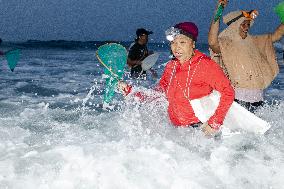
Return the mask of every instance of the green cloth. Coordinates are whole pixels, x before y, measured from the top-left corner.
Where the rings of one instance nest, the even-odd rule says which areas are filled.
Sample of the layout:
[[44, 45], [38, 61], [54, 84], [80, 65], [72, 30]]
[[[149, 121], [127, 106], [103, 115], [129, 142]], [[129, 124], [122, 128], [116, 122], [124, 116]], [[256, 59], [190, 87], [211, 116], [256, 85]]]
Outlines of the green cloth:
[[216, 22], [222, 15], [224, 9], [224, 5], [221, 4], [219, 5], [214, 18], [214, 22]]
[[279, 17], [281, 21], [281, 23], [284, 23], [284, 2], [282, 2], [278, 4], [274, 9], [274, 10]]
[[[97, 51], [97, 55], [99, 59], [100, 63], [104, 64], [105, 68], [104, 70], [104, 74], [107, 75], [104, 96], [104, 102], [108, 103], [112, 101], [114, 95], [116, 90], [118, 81], [122, 79], [124, 72], [124, 68], [126, 64], [127, 60], [127, 51], [122, 45], [114, 43], [111, 43], [100, 46]], [[108, 70], [110, 69], [113, 73], [112, 73]], [[115, 74], [116, 76], [113, 75]]]

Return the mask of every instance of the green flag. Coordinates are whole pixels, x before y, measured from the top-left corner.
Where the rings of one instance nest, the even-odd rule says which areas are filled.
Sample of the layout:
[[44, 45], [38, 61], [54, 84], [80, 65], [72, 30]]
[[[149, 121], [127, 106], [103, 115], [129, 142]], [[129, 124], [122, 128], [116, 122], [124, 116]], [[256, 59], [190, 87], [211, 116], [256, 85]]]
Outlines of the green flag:
[[278, 4], [274, 9], [274, 10], [279, 17], [281, 21], [281, 23], [284, 23], [284, 2], [282, 2]]
[[5, 56], [8, 63], [8, 65], [11, 71], [13, 72], [19, 60], [20, 54], [20, 49], [15, 49], [13, 50], [12, 50], [5, 52]]

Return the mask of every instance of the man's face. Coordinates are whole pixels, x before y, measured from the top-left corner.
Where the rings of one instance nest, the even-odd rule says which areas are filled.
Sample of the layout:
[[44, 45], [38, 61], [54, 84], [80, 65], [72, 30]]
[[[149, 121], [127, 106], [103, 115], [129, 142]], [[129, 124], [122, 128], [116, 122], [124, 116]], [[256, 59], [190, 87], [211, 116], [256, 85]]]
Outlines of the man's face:
[[239, 34], [243, 40], [244, 39], [247, 37], [247, 34], [250, 28], [250, 20], [244, 20], [241, 24], [239, 28]]
[[143, 34], [139, 36], [139, 41], [143, 44], [147, 44], [148, 40], [148, 35], [147, 34]]

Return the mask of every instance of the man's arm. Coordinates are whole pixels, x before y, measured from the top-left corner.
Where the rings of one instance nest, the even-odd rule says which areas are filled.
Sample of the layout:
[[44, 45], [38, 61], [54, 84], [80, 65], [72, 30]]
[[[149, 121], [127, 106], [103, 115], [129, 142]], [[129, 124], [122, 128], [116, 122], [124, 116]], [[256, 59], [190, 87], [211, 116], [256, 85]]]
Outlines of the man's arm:
[[284, 34], [284, 24], [280, 24], [277, 29], [276, 29], [272, 35], [272, 42], [275, 42], [280, 40]]
[[127, 62], [128, 66], [132, 67], [136, 65], [141, 65], [142, 62], [138, 60], [132, 60], [132, 59], [128, 57]]
[[[220, 22], [220, 18], [215, 22], [213, 17], [212, 23], [211, 23], [208, 35], [208, 42], [209, 46], [215, 54], [216, 53], [220, 53], [220, 48], [218, 38]], [[226, 0], [219, 0], [216, 8], [214, 16], [216, 14], [218, 7], [221, 4], [223, 4], [224, 7], [226, 7], [228, 1]]]

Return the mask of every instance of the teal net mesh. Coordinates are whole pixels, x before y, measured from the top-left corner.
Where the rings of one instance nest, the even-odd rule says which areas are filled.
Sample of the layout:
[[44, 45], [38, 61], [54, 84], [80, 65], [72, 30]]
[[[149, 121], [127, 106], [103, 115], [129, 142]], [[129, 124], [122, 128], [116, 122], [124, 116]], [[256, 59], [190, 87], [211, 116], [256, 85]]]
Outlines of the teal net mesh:
[[[124, 68], [126, 64], [127, 60], [127, 52], [125, 48], [122, 45], [114, 43], [109, 43], [111, 44], [106, 44], [99, 47], [97, 51], [97, 55], [102, 63], [109, 68], [112, 72], [112, 73], [106, 68], [104, 69], [104, 73], [107, 77], [106, 78], [106, 84], [104, 96], [104, 102], [108, 103], [112, 101], [117, 86], [118, 80], [121, 80], [123, 76], [124, 72]], [[116, 76], [113, 75], [115, 74]]]

